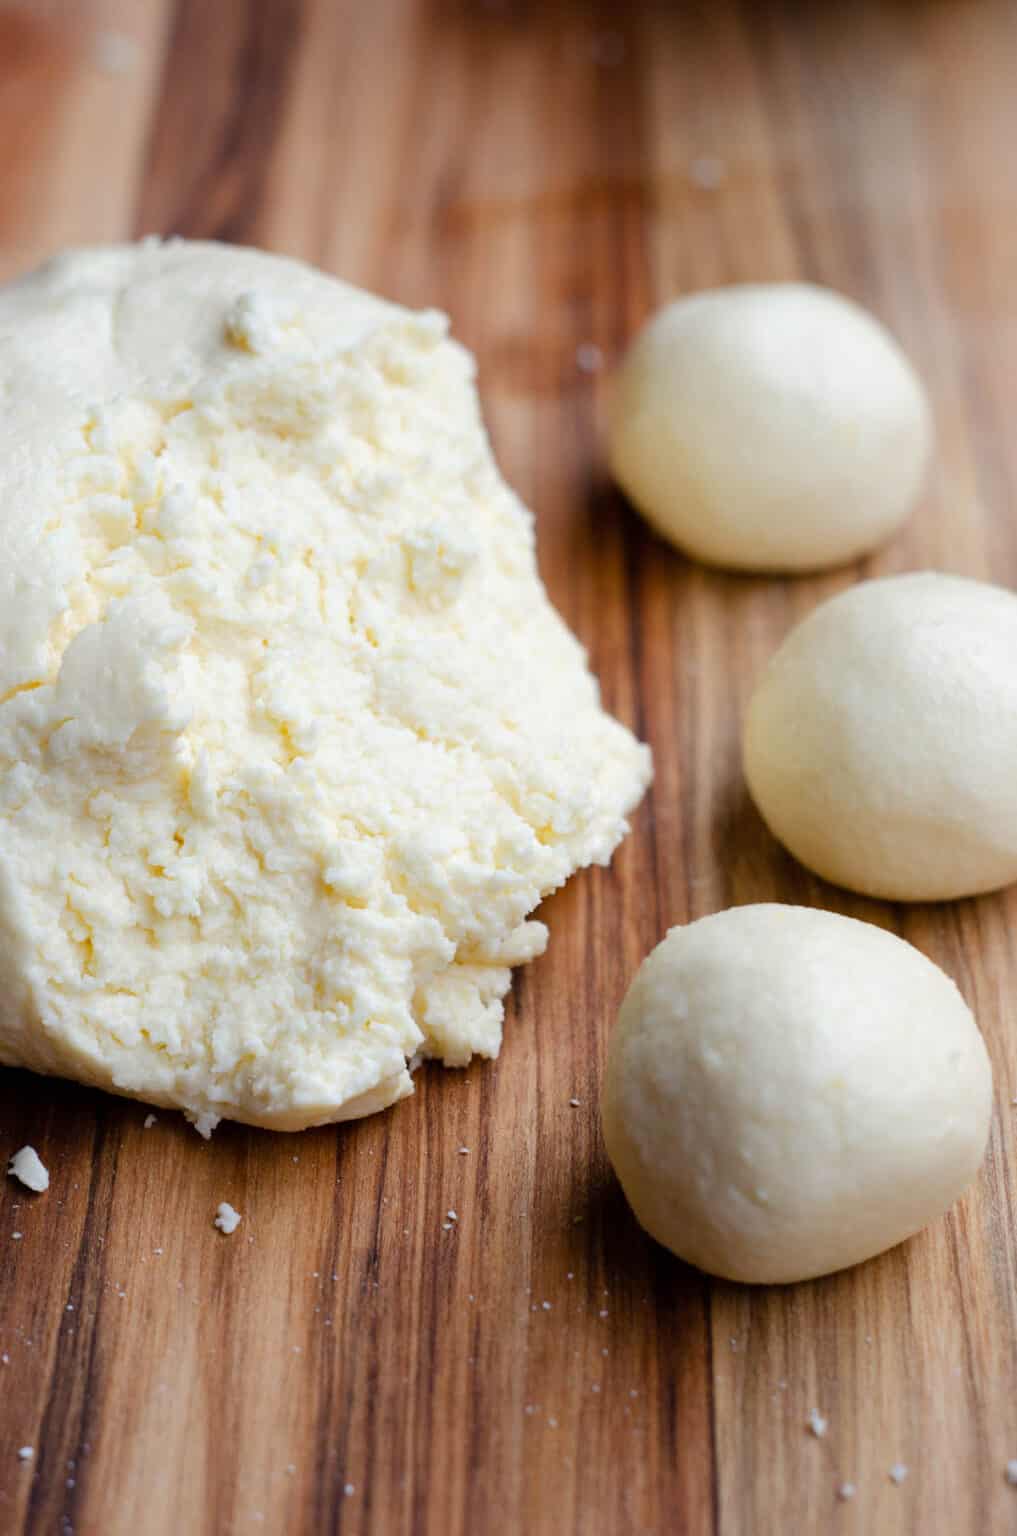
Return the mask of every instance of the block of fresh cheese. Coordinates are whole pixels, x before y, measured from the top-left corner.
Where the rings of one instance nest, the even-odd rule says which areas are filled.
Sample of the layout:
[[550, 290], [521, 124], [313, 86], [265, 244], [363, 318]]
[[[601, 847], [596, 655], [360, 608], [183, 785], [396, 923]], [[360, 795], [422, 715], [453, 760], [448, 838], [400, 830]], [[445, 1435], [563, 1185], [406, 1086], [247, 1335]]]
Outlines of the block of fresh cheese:
[[437, 313], [410, 313], [290, 260], [211, 244], [147, 241], [140, 245], [68, 252], [0, 294], [0, 1060], [182, 1108], [204, 1133], [222, 1116], [287, 1130], [367, 1114], [412, 1091], [408, 1063], [423, 1054], [455, 1066], [498, 1053], [509, 969], [543, 950], [547, 930], [528, 914], [579, 867], [609, 860], [650, 778], [649, 752], [603, 710], [582, 648], [552, 608], [537, 573], [533, 518], [499, 476], [480, 417], [472, 362]]

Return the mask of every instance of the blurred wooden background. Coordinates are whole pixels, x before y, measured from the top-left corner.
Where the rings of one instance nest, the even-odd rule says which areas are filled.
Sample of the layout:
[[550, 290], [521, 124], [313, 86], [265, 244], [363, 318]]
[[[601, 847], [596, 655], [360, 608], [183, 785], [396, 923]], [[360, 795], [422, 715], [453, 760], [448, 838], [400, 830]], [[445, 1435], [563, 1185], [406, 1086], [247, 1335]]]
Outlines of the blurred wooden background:
[[[1017, 1493], [1003, 1475], [1017, 1448], [1015, 1169], [1015, 894], [917, 911], [855, 901], [812, 880], [777, 850], [744, 800], [737, 727], [754, 676], [790, 623], [857, 575], [929, 566], [1017, 582], [1017, 174], [1017, 6], [1004, 0], [727, 0], [617, 4], [604, 0], [8, 0], [0, 5], [0, 269], [12, 275], [61, 244], [170, 232], [255, 243], [299, 255], [409, 303], [442, 305], [479, 356], [485, 405], [505, 472], [538, 512], [542, 567], [554, 598], [591, 650], [608, 703], [653, 743], [658, 781], [612, 869], [583, 875], [548, 905], [553, 944], [516, 985], [501, 1061], [459, 1074], [421, 1073], [415, 1098], [374, 1121], [290, 1139], [223, 1125], [208, 1146], [172, 1115], [143, 1130], [144, 1108], [8, 1071], [0, 1079], [0, 1154], [33, 1142], [53, 1172], [47, 1196], [0, 1188], [0, 1531], [44, 1536], [217, 1536], [230, 1532], [762, 1536], [785, 1531], [974, 1536], [1017, 1529]], [[957, 1210], [911, 1243], [852, 1273], [784, 1290], [744, 1290], [693, 1274], [642, 1237], [610, 1179], [595, 1112], [605, 1039], [636, 964], [670, 925], [734, 902], [776, 898], [822, 904], [892, 926], [944, 965], [975, 1007], [994, 1057], [998, 1104], [986, 1174]], [[645, 314], [665, 298], [706, 284], [803, 275], [848, 291], [889, 321], [926, 376], [936, 406], [940, 452], [928, 493], [908, 532], [861, 569], [794, 583], [727, 578], [690, 565], [653, 538], [604, 482], [599, 421], [606, 373]], [[210, 1225], [223, 1198], [245, 1216], [229, 1240]], [[805, 1428], [812, 1409], [829, 1420], [822, 1440]]]

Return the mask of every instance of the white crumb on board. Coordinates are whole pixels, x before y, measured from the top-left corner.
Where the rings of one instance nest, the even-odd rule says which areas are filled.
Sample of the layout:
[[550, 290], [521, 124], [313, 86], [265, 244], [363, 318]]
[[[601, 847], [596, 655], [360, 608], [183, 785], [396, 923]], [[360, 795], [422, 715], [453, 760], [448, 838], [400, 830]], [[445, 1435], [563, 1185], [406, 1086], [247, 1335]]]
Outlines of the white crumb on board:
[[143, 1129], [147, 1130], [153, 1127], [157, 1121], [157, 1117], [153, 1112], [146, 1115], [143, 1124]]
[[17, 1178], [26, 1188], [40, 1194], [48, 1189], [50, 1180], [48, 1171], [33, 1147], [27, 1144], [11, 1157], [8, 1167], [8, 1175]]
[[24, 1462], [32, 1460], [34, 1456], [34, 1448], [28, 1444], [18, 1449], [18, 1459]]
[[212, 1133], [220, 1122], [221, 1117], [213, 1112], [209, 1111], [202, 1111], [195, 1116], [192, 1121], [194, 1128], [203, 1139], [209, 1140]]
[[575, 1108], [581, 1107], [581, 1100], [577, 1097], [573, 1097], [569, 1099], [569, 1106]]
[[852, 1482], [844, 1482], [839, 1487], [837, 1491], [838, 1498], [843, 1501], [847, 1501], [853, 1498], [856, 1492], [856, 1485]]
[[220, 1202], [214, 1220], [214, 1225], [218, 1230], [226, 1235], [232, 1234], [240, 1224], [242, 1216], [229, 1202]]
[[702, 190], [715, 190], [722, 185], [726, 177], [726, 165], [720, 157], [704, 155], [695, 158], [691, 163], [689, 173], [694, 184]]
[[131, 74], [137, 65], [140, 55], [140, 48], [136, 41], [125, 33], [112, 30], [102, 30], [94, 37], [93, 56], [96, 65], [103, 73], [113, 76], [126, 76]]
[[827, 1419], [820, 1414], [817, 1410], [813, 1409], [810, 1413], [807, 1420], [807, 1426], [811, 1432], [816, 1438], [820, 1438], [824, 1437], [827, 1431], [828, 1423]]
[[890, 1480], [895, 1484], [899, 1486], [906, 1480], [909, 1470], [905, 1464], [897, 1463], [890, 1468], [889, 1473]]

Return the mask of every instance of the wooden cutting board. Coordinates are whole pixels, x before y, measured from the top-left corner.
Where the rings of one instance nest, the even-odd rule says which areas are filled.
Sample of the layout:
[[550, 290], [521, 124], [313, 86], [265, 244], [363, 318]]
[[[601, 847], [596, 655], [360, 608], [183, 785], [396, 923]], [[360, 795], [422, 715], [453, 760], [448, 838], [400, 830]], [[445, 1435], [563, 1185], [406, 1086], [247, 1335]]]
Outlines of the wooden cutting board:
[[[6, 276], [61, 244], [167, 231], [249, 242], [296, 254], [409, 303], [444, 306], [479, 357], [485, 406], [505, 472], [538, 513], [542, 568], [554, 599], [589, 647], [609, 705], [653, 744], [657, 781], [612, 869], [583, 874], [547, 906], [551, 950], [516, 981], [501, 1060], [460, 1073], [422, 1071], [413, 1100], [362, 1124], [286, 1138], [223, 1125], [209, 1145], [168, 1113], [144, 1130], [145, 1108], [11, 1071], [0, 1076], [0, 1154], [31, 1141], [53, 1172], [44, 1198], [0, 1187], [0, 1532], [53, 1536], [219, 1536], [229, 1532], [747, 1536], [799, 1531], [974, 1536], [1017, 1529], [1017, 1493], [1003, 1473], [1017, 1449], [1017, 1254], [1012, 1207], [1017, 1079], [1017, 896], [917, 909], [861, 902], [811, 879], [776, 847], [745, 800], [737, 727], [755, 675], [793, 620], [858, 576], [930, 566], [1017, 583], [1017, 179], [1017, 7], [1003, 0], [611, 4], [611, 0], [62, 0], [0, 5], [0, 260]], [[997, 1110], [985, 1175], [955, 1210], [911, 1243], [853, 1272], [799, 1287], [753, 1290], [707, 1281], [646, 1240], [628, 1213], [605, 1161], [596, 1108], [606, 1040], [627, 981], [669, 924], [761, 898], [819, 904], [892, 927], [954, 974], [981, 1020], [996, 1068]], [[646, 312], [666, 298], [704, 285], [805, 275], [856, 295], [891, 323], [927, 378], [938, 416], [939, 458], [912, 527], [871, 562], [828, 577], [787, 582], [726, 577], [692, 566], [651, 536], [604, 480], [598, 353], [609, 369]], [[211, 1227], [222, 1199], [244, 1214], [230, 1239]], [[829, 1419], [822, 1440], [805, 1429], [812, 1409]]]

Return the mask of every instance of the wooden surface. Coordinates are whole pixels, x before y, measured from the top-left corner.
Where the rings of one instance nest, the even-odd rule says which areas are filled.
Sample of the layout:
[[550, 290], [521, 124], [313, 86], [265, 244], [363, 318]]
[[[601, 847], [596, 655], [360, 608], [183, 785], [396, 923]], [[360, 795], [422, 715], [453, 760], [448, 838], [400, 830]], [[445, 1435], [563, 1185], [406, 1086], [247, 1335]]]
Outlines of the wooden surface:
[[[44, 1198], [0, 1187], [0, 1532], [70, 1536], [217, 1536], [227, 1532], [755, 1536], [795, 1531], [970, 1536], [1017, 1530], [1017, 1492], [1003, 1476], [1017, 1449], [1017, 1248], [1013, 1219], [1017, 895], [918, 910], [855, 901], [812, 880], [775, 847], [746, 803], [738, 768], [737, 728], [754, 675], [791, 622], [857, 575], [932, 566], [1017, 583], [1017, 181], [1017, 7], [1002, 0], [612, 4], [610, 0], [251, 0], [29, 0], [0, 6], [0, 255], [6, 276], [62, 243], [171, 231], [261, 244], [303, 256], [404, 301], [443, 305], [479, 356], [485, 405], [505, 471], [538, 512], [542, 566], [554, 598], [590, 648], [609, 704], [653, 743], [658, 779], [611, 871], [586, 873], [549, 904], [550, 953], [518, 978], [498, 1064], [420, 1074], [416, 1098], [367, 1123], [287, 1139], [223, 1125], [209, 1146], [172, 1115], [143, 1130], [144, 1108], [13, 1072], [0, 1078], [0, 1154], [33, 1142], [53, 1172]], [[977, 1011], [994, 1059], [998, 1103], [985, 1175], [956, 1210], [908, 1245], [853, 1272], [797, 1288], [753, 1290], [707, 1281], [643, 1238], [611, 1180], [597, 1124], [596, 1093], [610, 1024], [637, 963], [670, 925], [733, 903], [772, 898], [821, 904], [892, 926], [952, 972]], [[929, 380], [940, 430], [935, 478], [910, 530], [863, 568], [794, 583], [728, 578], [695, 568], [657, 542], [604, 484], [598, 419], [604, 380], [577, 367], [576, 346], [593, 342], [611, 363], [651, 306], [700, 285], [805, 275], [855, 294], [891, 323]], [[245, 1216], [229, 1240], [210, 1225], [223, 1198]], [[813, 1408], [830, 1421], [823, 1440], [805, 1430]]]

